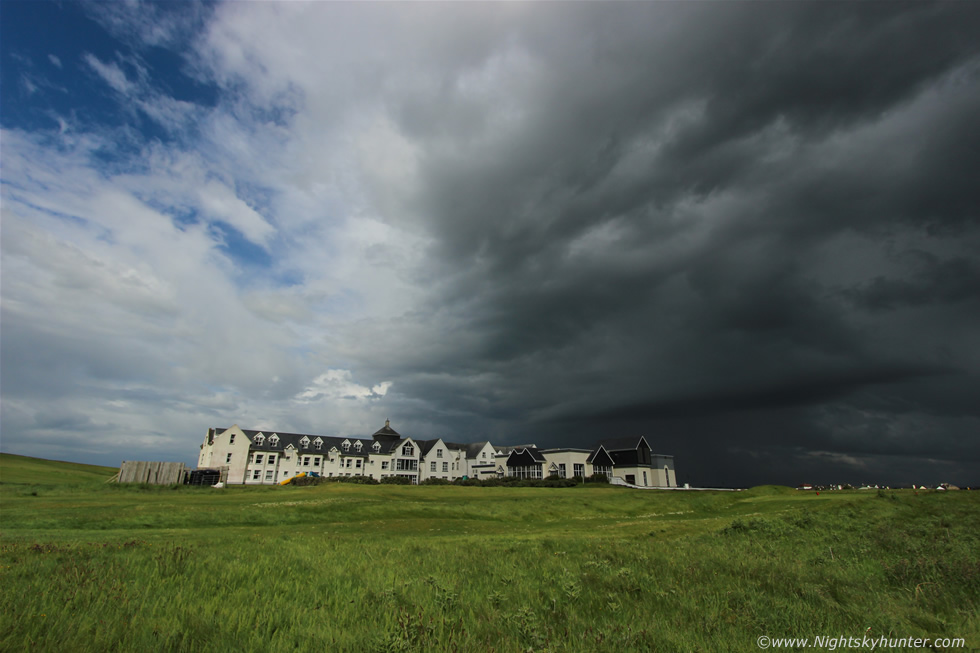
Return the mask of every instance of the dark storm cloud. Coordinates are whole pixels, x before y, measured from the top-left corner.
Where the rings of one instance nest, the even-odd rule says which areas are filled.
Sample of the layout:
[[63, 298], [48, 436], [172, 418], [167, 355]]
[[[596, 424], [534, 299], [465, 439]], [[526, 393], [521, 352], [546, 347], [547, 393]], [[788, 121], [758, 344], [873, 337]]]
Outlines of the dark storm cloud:
[[[954, 326], [979, 322], [975, 172], [980, 168], [979, 11], [971, 5], [907, 3], [815, 4], [649, 4], [537, 6], [501, 39], [527, 60], [530, 82], [514, 71], [495, 100], [477, 107], [451, 84], [391, 100], [401, 126], [423, 151], [420, 191], [410, 202], [435, 235], [434, 266], [441, 262], [442, 294], [426, 311], [474, 337], [464, 344], [405, 361], [401, 390], [484, 416], [513, 416], [513, 439], [586, 443], [628, 427], [653, 436], [663, 449], [712, 459], [684, 463], [716, 474], [738, 447], [781, 446], [776, 462], [830, 475], [850, 473], [833, 455], [938, 454], [955, 470], [958, 455], [974, 456], [978, 409], [967, 409], [958, 431], [943, 421], [953, 408], [933, 387], [978, 389], [976, 355], [949, 357], [950, 348], [976, 350], [976, 334]], [[750, 482], [766, 475], [760, 468], [722, 475], [729, 482]], [[887, 477], [890, 463], [884, 458], [860, 468]], [[883, 424], [900, 424], [884, 442], [874, 434]]]
[[[96, 107], [115, 89], [112, 124], [89, 124], [82, 96], [58, 122], [61, 134], [28, 134], [5, 123], [4, 218], [3, 413], [5, 443], [62, 442], [65, 449], [117, 451], [123, 442], [178, 459], [195, 450], [204, 427], [228, 425], [363, 436], [389, 417], [400, 432], [417, 437], [584, 446], [611, 435], [646, 434], [660, 453], [676, 454], [680, 480], [705, 485], [839, 481], [976, 483], [980, 426], [980, 204], [975, 186], [980, 160], [980, 9], [969, 3], [659, 3], [215, 4], [185, 14], [163, 4], [89, 7], [104, 45], [76, 51]], [[234, 241], [226, 227], [233, 217], [256, 241]], [[68, 72], [73, 58], [41, 48], [37, 62], [56, 54]], [[142, 123], [173, 129], [168, 139]]]

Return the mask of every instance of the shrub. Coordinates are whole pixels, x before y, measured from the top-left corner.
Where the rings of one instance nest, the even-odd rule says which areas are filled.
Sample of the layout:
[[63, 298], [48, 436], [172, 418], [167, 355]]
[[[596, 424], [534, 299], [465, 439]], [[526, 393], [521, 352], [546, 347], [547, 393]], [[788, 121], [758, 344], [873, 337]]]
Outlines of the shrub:
[[521, 487], [522, 479], [510, 476], [504, 476], [482, 480], [482, 485], [486, 487], [498, 487], [502, 486]]
[[407, 485], [413, 484], [410, 478], [401, 476], [389, 476], [381, 479], [380, 484]]
[[377, 485], [378, 481], [369, 476], [358, 475], [347, 477], [343, 476], [333, 477], [320, 477], [315, 484], [322, 483], [347, 483], [356, 484]]
[[441, 478], [427, 478], [419, 484], [424, 485], [451, 485], [452, 483], [450, 480]]
[[557, 488], [574, 487], [582, 482], [574, 478], [565, 478], [554, 475], [542, 480], [531, 481], [531, 486], [546, 487], [559, 487]]
[[603, 473], [597, 473], [588, 477], [586, 480], [591, 483], [609, 483], [609, 479], [607, 475]]

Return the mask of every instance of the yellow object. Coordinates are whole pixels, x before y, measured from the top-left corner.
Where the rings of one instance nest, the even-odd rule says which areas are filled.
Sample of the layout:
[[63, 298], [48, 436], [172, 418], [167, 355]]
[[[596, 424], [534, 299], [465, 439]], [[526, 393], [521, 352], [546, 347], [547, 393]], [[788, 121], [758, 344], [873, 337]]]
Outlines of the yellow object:
[[295, 476], [285, 479], [278, 484], [284, 486], [289, 484], [296, 479], [305, 477], [307, 474], [303, 472]]

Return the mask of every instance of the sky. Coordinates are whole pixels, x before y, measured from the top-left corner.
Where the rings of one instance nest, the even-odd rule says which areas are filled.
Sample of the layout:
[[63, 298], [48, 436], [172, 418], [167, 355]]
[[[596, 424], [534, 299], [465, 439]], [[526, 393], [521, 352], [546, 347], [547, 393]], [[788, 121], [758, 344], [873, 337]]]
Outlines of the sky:
[[0, 6], [0, 447], [3, 452], [116, 466], [122, 460], [195, 461], [209, 426], [367, 437], [385, 422], [414, 439], [588, 447], [605, 438], [643, 434], [657, 453], [674, 455], [679, 482], [700, 486], [818, 483], [980, 484], [980, 38], [980, 6], [975, 3], [592, 3], [62, 2], [5, 0]]

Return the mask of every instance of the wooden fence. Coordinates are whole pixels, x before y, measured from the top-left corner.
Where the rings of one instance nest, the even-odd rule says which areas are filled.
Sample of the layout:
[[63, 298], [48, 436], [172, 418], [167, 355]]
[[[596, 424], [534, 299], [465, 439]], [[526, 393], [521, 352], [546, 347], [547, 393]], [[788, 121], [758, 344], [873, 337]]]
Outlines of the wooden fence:
[[185, 473], [189, 470], [184, 463], [145, 461], [123, 461], [118, 476], [118, 483], [142, 483], [166, 485], [184, 483]]

